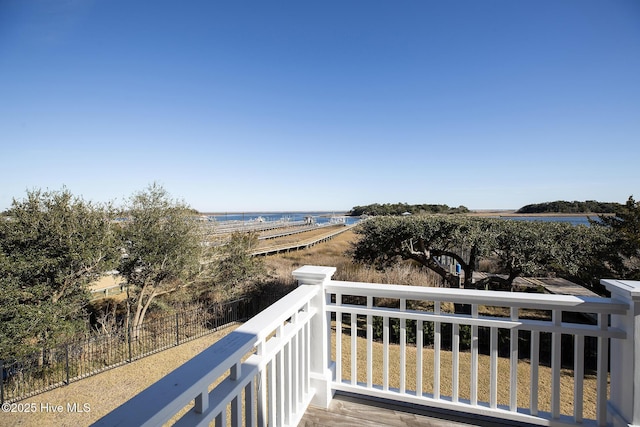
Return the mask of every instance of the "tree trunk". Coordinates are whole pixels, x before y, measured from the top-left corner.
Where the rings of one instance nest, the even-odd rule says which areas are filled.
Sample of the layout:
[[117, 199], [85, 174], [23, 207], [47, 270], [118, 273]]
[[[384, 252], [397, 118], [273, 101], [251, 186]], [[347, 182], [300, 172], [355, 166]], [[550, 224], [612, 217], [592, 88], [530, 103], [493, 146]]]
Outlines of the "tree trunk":
[[[411, 252], [410, 257], [440, 275], [445, 283], [449, 285], [450, 288], [460, 288], [459, 276], [452, 274], [449, 270], [444, 268], [437, 262], [433, 259], [430, 252], [426, 250], [422, 252], [415, 251]], [[454, 310], [456, 314], [471, 314], [471, 306], [467, 304], [462, 304], [454, 303]], [[441, 255], [445, 255], [443, 252]]]
[[465, 275], [464, 284], [464, 288], [473, 288], [473, 273], [475, 269], [477, 258], [477, 249], [474, 245], [470, 251], [468, 264], [462, 264]]
[[136, 340], [139, 338], [140, 326], [142, 322], [143, 318], [144, 298], [146, 290], [148, 286], [146, 283], [141, 289], [136, 302], [136, 308], [131, 327], [132, 335], [132, 339]]

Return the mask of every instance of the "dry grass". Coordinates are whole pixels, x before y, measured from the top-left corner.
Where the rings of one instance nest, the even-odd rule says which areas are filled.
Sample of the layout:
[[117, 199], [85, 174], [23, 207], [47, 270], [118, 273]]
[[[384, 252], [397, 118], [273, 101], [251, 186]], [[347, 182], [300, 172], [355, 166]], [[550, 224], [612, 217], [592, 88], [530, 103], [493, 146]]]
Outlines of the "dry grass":
[[279, 254], [266, 257], [265, 262], [274, 281], [286, 285], [293, 285], [294, 281], [291, 272], [297, 268], [306, 265], [331, 266], [336, 267], [337, 271], [332, 279], [337, 280], [378, 283], [388, 283], [417, 286], [438, 286], [441, 282], [441, 278], [433, 272], [423, 269], [410, 262], [401, 263], [384, 271], [379, 271], [372, 267], [354, 263], [347, 252], [358, 237], [351, 229], [335, 237], [329, 241], [305, 250]]
[[[36, 413], [3, 413], [0, 417], [0, 427], [27, 426], [62, 426], [77, 427], [91, 424], [140, 392], [211, 345], [225, 335], [232, 331], [236, 327], [231, 327], [128, 364], [41, 394], [21, 401], [21, 405], [35, 404]], [[81, 413], [67, 412], [67, 404], [77, 403], [80, 408], [87, 404], [90, 411]], [[62, 412], [53, 413], [42, 410], [47, 403], [51, 407], [60, 405], [64, 408]]]
[[[530, 363], [521, 360], [518, 364], [517, 399], [519, 407], [529, 407], [530, 391]], [[490, 357], [485, 355], [478, 355], [478, 401], [490, 402]], [[497, 395], [498, 405], [509, 405], [510, 364], [508, 358], [498, 358], [498, 382]], [[459, 398], [470, 400], [471, 368], [471, 353], [462, 351], [459, 355]], [[561, 414], [573, 416], [573, 372], [569, 370], [561, 370]], [[542, 411], [550, 412], [551, 392], [551, 368], [539, 365], [539, 395], [538, 408]], [[441, 351], [440, 360], [440, 388], [441, 396], [452, 396], [452, 353], [448, 351]], [[584, 418], [595, 419], [596, 413], [596, 376], [587, 375], [584, 380]], [[433, 393], [434, 367], [434, 349], [424, 348], [422, 352], [423, 361], [422, 380], [423, 393]], [[389, 345], [389, 388], [400, 388], [400, 345]], [[406, 390], [416, 390], [416, 364], [417, 350], [415, 346], [408, 345], [406, 351]], [[357, 381], [367, 384], [366, 367], [367, 362], [366, 339], [357, 337]], [[373, 384], [383, 384], [383, 343], [373, 342]], [[342, 380], [351, 380], [351, 335], [342, 334]], [[335, 360], [335, 332], [334, 330], [332, 355]]]

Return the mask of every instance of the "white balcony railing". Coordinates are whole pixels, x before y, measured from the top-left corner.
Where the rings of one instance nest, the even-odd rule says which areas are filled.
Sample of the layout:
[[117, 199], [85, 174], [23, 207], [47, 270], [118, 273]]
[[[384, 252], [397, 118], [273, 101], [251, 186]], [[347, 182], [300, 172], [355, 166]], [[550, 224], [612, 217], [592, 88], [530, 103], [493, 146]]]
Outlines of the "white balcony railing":
[[[597, 298], [404, 286], [332, 281], [333, 267], [305, 266], [293, 272], [300, 287], [158, 382], [98, 421], [95, 425], [158, 425], [169, 422], [179, 425], [206, 425], [215, 420], [217, 425], [297, 425], [310, 403], [327, 408], [336, 390], [401, 403], [542, 425], [640, 425], [640, 282], [605, 280], [601, 281], [611, 292], [611, 298]], [[584, 314], [596, 319], [595, 325], [576, 321], [572, 314]], [[527, 314], [535, 311], [551, 312], [550, 318], [532, 319]], [[470, 314], [455, 314], [454, 304], [464, 304]], [[596, 367], [585, 366], [589, 354], [595, 354]], [[525, 353], [519, 341], [530, 343]], [[462, 342], [468, 343], [469, 351], [462, 351]], [[567, 359], [573, 359], [568, 370]]]

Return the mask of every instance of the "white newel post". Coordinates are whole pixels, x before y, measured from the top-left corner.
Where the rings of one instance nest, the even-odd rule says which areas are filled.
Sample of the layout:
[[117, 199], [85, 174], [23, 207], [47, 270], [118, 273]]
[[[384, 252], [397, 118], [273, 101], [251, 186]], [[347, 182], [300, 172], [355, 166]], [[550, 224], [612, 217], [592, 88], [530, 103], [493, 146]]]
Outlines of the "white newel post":
[[331, 384], [335, 374], [335, 367], [331, 359], [330, 335], [331, 327], [331, 315], [326, 311], [327, 297], [324, 290], [325, 284], [329, 282], [337, 268], [333, 267], [311, 266], [307, 265], [296, 270], [292, 273], [299, 285], [320, 285], [320, 291], [311, 301], [312, 308], [316, 309], [317, 313], [310, 321], [310, 379], [311, 387], [316, 391], [311, 404], [327, 409], [333, 397]]
[[623, 302], [629, 306], [629, 310], [626, 315], [611, 315], [611, 326], [625, 331], [627, 335], [625, 340], [617, 339], [611, 340], [610, 378], [611, 384], [608, 415], [610, 423], [614, 426], [640, 426], [640, 282], [623, 280], [601, 280], [602, 284], [611, 292], [611, 299]]

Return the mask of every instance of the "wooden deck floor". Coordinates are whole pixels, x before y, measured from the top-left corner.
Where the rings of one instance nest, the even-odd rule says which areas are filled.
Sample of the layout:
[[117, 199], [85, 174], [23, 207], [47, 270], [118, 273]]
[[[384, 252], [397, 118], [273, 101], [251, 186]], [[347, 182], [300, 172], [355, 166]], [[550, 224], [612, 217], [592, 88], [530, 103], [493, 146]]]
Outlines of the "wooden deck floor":
[[325, 427], [348, 426], [358, 427], [391, 426], [403, 427], [408, 426], [445, 427], [488, 426], [503, 426], [510, 425], [495, 419], [487, 419], [469, 418], [446, 412], [433, 412], [402, 407], [386, 401], [375, 401], [362, 399], [348, 395], [336, 394], [327, 410], [309, 406], [298, 427]]

